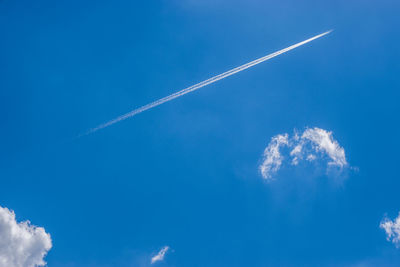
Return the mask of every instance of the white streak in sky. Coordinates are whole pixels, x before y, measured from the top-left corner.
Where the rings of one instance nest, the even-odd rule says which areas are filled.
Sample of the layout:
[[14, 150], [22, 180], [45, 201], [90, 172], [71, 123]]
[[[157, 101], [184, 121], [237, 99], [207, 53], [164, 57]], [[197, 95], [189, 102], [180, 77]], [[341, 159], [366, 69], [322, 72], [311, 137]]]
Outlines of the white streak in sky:
[[169, 246], [164, 246], [156, 255], [151, 258], [151, 264], [153, 264], [159, 261], [163, 261], [166, 253], [167, 253], [170, 248]]
[[118, 122], [126, 119], [136, 115], [142, 112], [157, 106], [174, 99], [196, 90], [213, 83], [232, 75], [256, 65], [263, 62], [303, 45], [330, 33], [332, 30], [320, 34], [306, 40], [293, 45], [286, 48], [265, 56], [240, 66], [199, 83], [160, 99], [141, 107], [131, 111], [114, 119], [109, 121], [89, 130], [89, 131], [82, 135], [87, 135], [112, 125]]

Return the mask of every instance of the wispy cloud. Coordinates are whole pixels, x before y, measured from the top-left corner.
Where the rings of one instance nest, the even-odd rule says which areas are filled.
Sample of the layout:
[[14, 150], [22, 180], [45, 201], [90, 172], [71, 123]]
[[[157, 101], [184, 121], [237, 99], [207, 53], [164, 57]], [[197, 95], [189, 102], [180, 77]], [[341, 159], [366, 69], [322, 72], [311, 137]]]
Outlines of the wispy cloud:
[[383, 220], [382, 220], [380, 224], [380, 228], [381, 228], [386, 232], [387, 240], [392, 242], [392, 243], [396, 245], [396, 247], [400, 247], [400, 212], [398, 216], [398, 217], [393, 220], [393, 221], [385, 216]]
[[164, 246], [156, 255], [151, 258], [151, 264], [153, 264], [159, 261], [163, 261], [166, 254], [169, 251], [170, 247], [168, 246]]
[[44, 258], [53, 245], [49, 234], [45, 232], [44, 228], [31, 225], [29, 221], [26, 221], [18, 223], [15, 217], [15, 213], [6, 208], [0, 207], [0, 266], [15, 267], [27, 267], [42, 266], [46, 265]]
[[293, 156], [295, 161], [306, 157], [307, 160], [311, 161], [316, 159], [316, 155], [312, 153], [319, 153], [326, 154], [330, 159], [328, 164], [337, 166], [342, 167], [348, 164], [347, 163], [344, 150], [332, 136], [332, 132], [327, 131], [323, 129], [317, 128], [310, 129], [306, 129], [300, 137], [295, 135], [294, 141], [295, 147], [289, 154]]
[[285, 135], [278, 135], [273, 137], [264, 152], [264, 158], [262, 163], [259, 168], [261, 173], [263, 177], [267, 179], [271, 178], [272, 174], [278, 171], [282, 163], [283, 157], [280, 152], [280, 148], [283, 146], [288, 146], [288, 134], [283, 134]]
[[153, 102], [129, 112], [116, 118], [91, 129], [86, 133], [81, 136], [87, 135], [112, 125], [118, 122], [134, 116], [145, 111], [155, 107], [179, 97], [213, 83], [235, 74], [280, 55], [289, 51], [312, 41], [330, 33], [332, 31], [328, 31], [323, 33], [283, 49], [260, 58], [230, 70], [189, 87]]
[[[277, 135], [273, 137], [264, 152], [262, 162], [259, 168], [261, 175], [266, 179], [271, 179], [273, 175], [280, 169], [284, 159], [289, 159], [290, 164], [296, 166], [302, 161], [307, 161], [311, 162], [316, 160], [319, 158], [328, 158], [328, 166], [335, 166], [341, 169], [348, 165], [345, 155], [345, 151], [333, 137], [331, 132], [316, 127], [314, 128], [307, 128], [300, 136], [297, 132], [291, 138], [287, 133]], [[283, 155], [282, 148], [286, 148], [287, 155]]]

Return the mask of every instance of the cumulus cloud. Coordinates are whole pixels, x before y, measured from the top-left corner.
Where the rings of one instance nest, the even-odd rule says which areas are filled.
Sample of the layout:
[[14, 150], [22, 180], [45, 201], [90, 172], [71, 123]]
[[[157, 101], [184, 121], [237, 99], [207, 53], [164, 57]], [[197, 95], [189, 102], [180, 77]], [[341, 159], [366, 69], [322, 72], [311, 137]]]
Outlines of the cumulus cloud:
[[326, 153], [331, 160], [329, 163], [331, 165], [335, 165], [341, 167], [347, 165], [347, 163], [344, 150], [332, 136], [332, 132], [327, 131], [319, 128], [312, 129], [307, 129], [303, 134], [301, 138], [304, 144], [305, 140], [310, 141], [315, 150], [318, 152]]
[[46, 265], [44, 258], [53, 245], [49, 234], [45, 232], [44, 228], [31, 225], [29, 221], [26, 221], [18, 223], [15, 217], [15, 213], [9, 209], [0, 207], [0, 267], [29, 267], [42, 266]]
[[386, 232], [387, 240], [392, 242], [392, 243], [396, 245], [396, 247], [400, 247], [400, 214], [399, 212], [399, 216], [395, 219], [393, 221], [386, 217], [382, 220], [380, 224], [380, 228], [381, 228]]
[[259, 168], [260, 168], [260, 171], [264, 178], [268, 179], [272, 177], [270, 176], [277, 171], [280, 167], [282, 163], [283, 157], [280, 152], [280, 148], [283, 146], [287, 146], [288, 144], [288, 134], [283, 134], [285, 135], [278, 135], [273, 137], [264, 152], [264, 159], [262, 163]]
[[156, 255], [151, 258], [151, 264], [153, 264], [159, 261], [163, 261], [166, 253], [167, 253], [170, 248], [169, 246], [164, 246]]
[[280, 134], [273, 137], [263, 153], [263, 160], [259, 168], [262, 176], [266, 179], [271, 179], [273, 174], [279, 170], [285, 157], [282, 153], [281, 149], [286, 147], [290, 150], [286, 158], [290, 159], [290, 164], [295, 166], [305, 160], [309, 162], [315, 161], [319, 158], [328, 158], [328, 166], [335, 166], [341, 169], [348, 165], [345, 155], [345, 151], [333, 137], [331, 132], [316, 127], [314, 128], [308, 128], [301, 134], [296, 133], [291, 137], [287, 134]]

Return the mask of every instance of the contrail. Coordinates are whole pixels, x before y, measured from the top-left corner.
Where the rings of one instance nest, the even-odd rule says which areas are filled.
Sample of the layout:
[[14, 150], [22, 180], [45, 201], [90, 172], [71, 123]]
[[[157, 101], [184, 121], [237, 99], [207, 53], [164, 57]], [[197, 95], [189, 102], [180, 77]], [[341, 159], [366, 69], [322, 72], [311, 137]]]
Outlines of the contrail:
[[293, 45], [278, 51], [255, 60], [235, 68], [196, 84], [182, 90], [160, 99], [136, 109], [129, 112], [116, 118], [91, 129], [81, 136], [87, 135], [112, 125], [118, 122], [126, 119], [136, 115], [142, 112], [167, 102], [191, 92], [218, 81], [232, 75], [256, 65], [263, 62], [289, 51], [321, 37], [330, 33], [332, 30], [320, 34], [306, 40]]

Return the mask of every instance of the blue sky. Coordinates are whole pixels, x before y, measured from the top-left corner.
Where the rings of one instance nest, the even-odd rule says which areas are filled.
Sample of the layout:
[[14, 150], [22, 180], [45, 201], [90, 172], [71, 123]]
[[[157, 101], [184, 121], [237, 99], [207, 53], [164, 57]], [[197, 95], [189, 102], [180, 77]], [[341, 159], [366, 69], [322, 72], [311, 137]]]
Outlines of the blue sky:
[[[139, 1], [28, 1], [2, 0], [0, 4], [0, 104], [1, 121], [0, 142], [0, 206], [14, 210], [18, 221], [30, 220], [32, 224], [44, 227], [51, 236], [53, 247], [45, 258], [49, 266], [149, 266], [151, 257], [167, 244], [171, 249], [159, 266], [339, 266], [395, 266], [400, 264], [400, 250], [386, 239], [385, 232], [378, 227], [385, 214], [394, 219], [400, 210], [400, 183], [397, 166], [400, 134], [399, 118], [400, 26], [398, 1], [227, 1], [223, 0]], [[307, 128], [316, 127], [333, 132], [333, 136], [344, 149], [348, 163], [359, 171], [350, 170], [342, 184], [331, 183], [333, 177], [322, 173], [316, 175], [310, 168], [276, 173], [274, 182], [265, 182], [258, 170], [263, 152], [273, 136]], [[224, 80], [85, 137], [74, 139], [78, 134], [140, 106], [252, 60], [323, 32], [334, 28], [331, 34]]]

